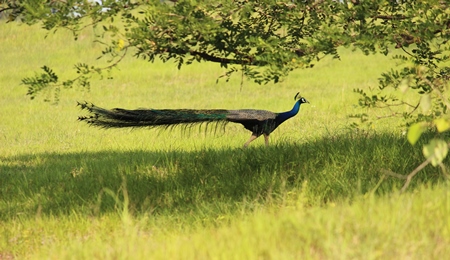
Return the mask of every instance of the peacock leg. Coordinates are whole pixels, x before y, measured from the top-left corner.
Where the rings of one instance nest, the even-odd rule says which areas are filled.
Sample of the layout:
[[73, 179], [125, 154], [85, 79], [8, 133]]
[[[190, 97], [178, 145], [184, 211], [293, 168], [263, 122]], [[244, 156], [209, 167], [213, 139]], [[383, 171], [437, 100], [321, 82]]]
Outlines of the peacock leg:
[[265, 141], [265, 145], [268, 146], [269, 144], [269, 135], [265, 134], [264, 135]]
[[244, 145], [244, 147], [247, 147], [250, 143], [251, 142], [257, 138], [259, 136], [252, 134], [250, 138]]

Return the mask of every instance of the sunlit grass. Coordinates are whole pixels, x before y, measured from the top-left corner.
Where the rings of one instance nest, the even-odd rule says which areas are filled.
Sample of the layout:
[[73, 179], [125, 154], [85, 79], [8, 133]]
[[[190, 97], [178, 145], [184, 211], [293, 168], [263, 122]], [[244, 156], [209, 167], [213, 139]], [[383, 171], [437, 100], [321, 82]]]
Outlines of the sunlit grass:
[[[413, 147], [407, 142], [396, 120], [379, 122], [363, 133], [350, 128], [349, 114], [365, 112], [356, 106], [358, 98], [352, 89], [376, 87], [378, 75], [395, 63], [387, 56], [366, 56], [343, 49], [340, 60], [324, 59], [312, 69], [297, 71], [279, 84], [260, 86], [236, 76], [227, 83], [216, 79], [225, 72], [218, 65], [195, 64], [178, 71], [174, 64], [152, 63], [127, 57], [115, 72], [112, 80], [92, 80], [92, 91], [63, 90], [58, 106], [42, 102], [45, 93], [32, 102], [26, 95], [26, 88], [20, 84], [21, 79], [32, 75], [41, 65], [48, 65], [63, 77], [73, 77], [72, 64], [79, 62], [94, 63], [101, 47], [92, 43], [92, 31], [85, 31], [77, 42], [72, 41], [69, 33], [61, 31], [44, 39], [45, 33], [37, 27], [0, 23], [1, 91], [0, 130], [0, 257], [72, 259], [96, 259], [253, 258], [369, 259], [386, 258], [443, 258], [449, 254], [446, 244], [450, 242], [448, 187], [438, 169], [429, 166], [415, 178], [407, 195], [398, 196], [402, 181], [384, 176], [382, 169], [407, 174], [423, 160], [420, 145]], [[247, 150], [241, 147], [251, 134], [241, 126], [230, 124], [224, 128], [202, 127], [163, 129], [97, 129], [76, 121], [81, 113], [75, 102], [85, 100], [107, 108], [250, 108], [284, 111], [291, 109], [298, 90], [312, 103], [303, 105], [299, 114], [282, 125], [271, 135], [270, 146], [265, 148], [263, 139], [254, 141]]]

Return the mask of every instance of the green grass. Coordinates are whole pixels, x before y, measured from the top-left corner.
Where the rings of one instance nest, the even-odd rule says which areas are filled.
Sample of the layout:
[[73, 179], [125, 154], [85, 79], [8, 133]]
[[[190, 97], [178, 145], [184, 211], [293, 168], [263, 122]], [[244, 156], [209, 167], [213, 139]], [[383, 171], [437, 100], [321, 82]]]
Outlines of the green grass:
[[[405, 174], [413, 170], [424, 159], [419, 144], [412, 148], [395, 120], [380, 121], [367, 131], [356, 131], [350, 128], [349, 114], [363, 112], [356, 105], [358, 96], [351, 89], [376, 87], [379, 74], [394, 64], [388, 57], [378, 56], [367, 57], [344, 49], [341, 61], [323, 60], [312, 69], [297, 71], [280, 84], [261, 86], [245, 81], [236, 76], [228, 83], [215, 81], [223, 72], [217, 65], [196, 64], [178, 71], [173, 64], [154, 63], [127, 58], [111, 80], [94, 81], [91, 91], [66, 90], [62, 92], [59, 104], [54, 106], [39, 100], [30, 101], [25, 95], [26, 88], [19, 84], [21, 79], [32, 75], [41, 65], [48, 65], [63, 76], [72, 77], [71, 65], [77, 62], [93, 63], [100, 47], [92, 43], [92, 31], [86, 31], [77, 43], [70, 40], [70, 34], [62, 31], [43, 40], [45, 33], [36, 27], [0, 23], [0, 66], [1, 102], [0, 151], [0, 258], [107, 259], [327, 259], [446, 258], [450, 253], [450, 210], [448, 186], [437, 168], [429, 166], [416, 176], [406, 194], [397, 194], [404, 181], [384, 176], [383, 169]], [[263, 138], [256, 140], [247, 150], [241, 147], [251, 134], [239, 125], [227, 125], [224, 129], [202, 128], [162, 130], [136, 129], [101, 130], [76, 121], [81, 113], [75, 102], [86, 100], [103, 107], [204, 108], [257, 108], [279, 111], [291, 109], [298, 90], [312, 103], [303, 105], [298, 116], [285, 123], [272, 134], [270, 146], [265, 148]]]

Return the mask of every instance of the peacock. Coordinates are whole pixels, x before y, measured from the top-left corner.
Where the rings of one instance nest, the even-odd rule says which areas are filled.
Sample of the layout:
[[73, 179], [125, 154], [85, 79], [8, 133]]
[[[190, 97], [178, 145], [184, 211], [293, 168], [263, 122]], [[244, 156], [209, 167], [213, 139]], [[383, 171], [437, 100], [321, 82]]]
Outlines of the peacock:
[[236, 110], [216, 109], [207, 110], [189, 109], [142, 109], [130, 110], [119, 108], [115, 108], [110, 110], [98, 107], [91, 103], [86, 102], [78, 103], [82, 110], [86, 110], [91, 114], [88, 116], [80, 116], [78, 119], [92, 125], [104, 128], [143, 127], [167, 127], [181, 125], [203, 123], [226, 123], [230, 122], [242, 124], [246, 129], [252, 132], [250, 139], [244, 145], [245, 148], [254, 140], [260, 136], [264, 135], [266, 147], [269, 143], [269, 135], [281, 124], [298, 113], [302, 103], [310, 103], [298, 93], [294, 97], [295, 102], [294, 107], [289, 111], [277, 113], [265, 110], [245, 109]]

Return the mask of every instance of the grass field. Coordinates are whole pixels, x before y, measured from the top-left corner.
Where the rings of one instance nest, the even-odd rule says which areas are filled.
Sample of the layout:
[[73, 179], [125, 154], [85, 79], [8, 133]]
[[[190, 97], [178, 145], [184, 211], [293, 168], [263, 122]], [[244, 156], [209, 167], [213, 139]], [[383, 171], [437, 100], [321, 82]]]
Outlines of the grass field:
[[[178, 71], [174, 64], [150, 63], [128, 57], [114, 73], [112, 80], [93, 80], [91, 91], [63, 90], [58, 106], [43, 102], [45, 94], [32, 101], [26, 96], [26, 88], [19, 83], [21, 79], [32, 75], [41, 65], [48, 65], [64, 78], [73, 76], [72, 65], [78, 62], [94, 63], [101, 47], [92, 43], [92, 31], [86, 30], [77, 42], [72, 41], [69, 33], [61, 31], [44, 38], [45, 32], [36, 27], [0, 22], [0, 119], [0, 259], [446, 259], [450, 254], [450, 189], [438, 169], [429, 166], [418, 174], [405, 194], [398, 193], [404, 181], [384, 176], [383, 169], [406, 175], [424, 160], [419, 143], [414, 148], [408, 143], [397, 121], [380, 121], [365, 132], [350, 128], [349, 114], [363, 112], [356, 105], [358, 96], [351, 91], [355, 88], [376, 88], [378, 75], [395, 64], [389, 57], [360, 55], [344, 48], [341, 61], [326, 59], [312, 69], [296, 71], [280, 84], [260, 86], [248, 81], [242, 82], [238, 75], [227, 82], [215, 80], [224, 72], [217, 65], [195, 64]], [[75, 101], [90, 101], [101, 107], [204, 108], [252, 108], [282, 111], [291, 109], [297, 90], [312, 103], [302, 105], [299, 115], [286, 122], [272, 134], [270, 147], [265, 147], [263, 138], [256, 140], [247, 150], [241, 147], [251, 134], [240, 125], [228, 125], [217, 130], [201, 128], [163, 130], [135, 129], [104, 130], [90, 127], [76, 120], [81, 113]]]

